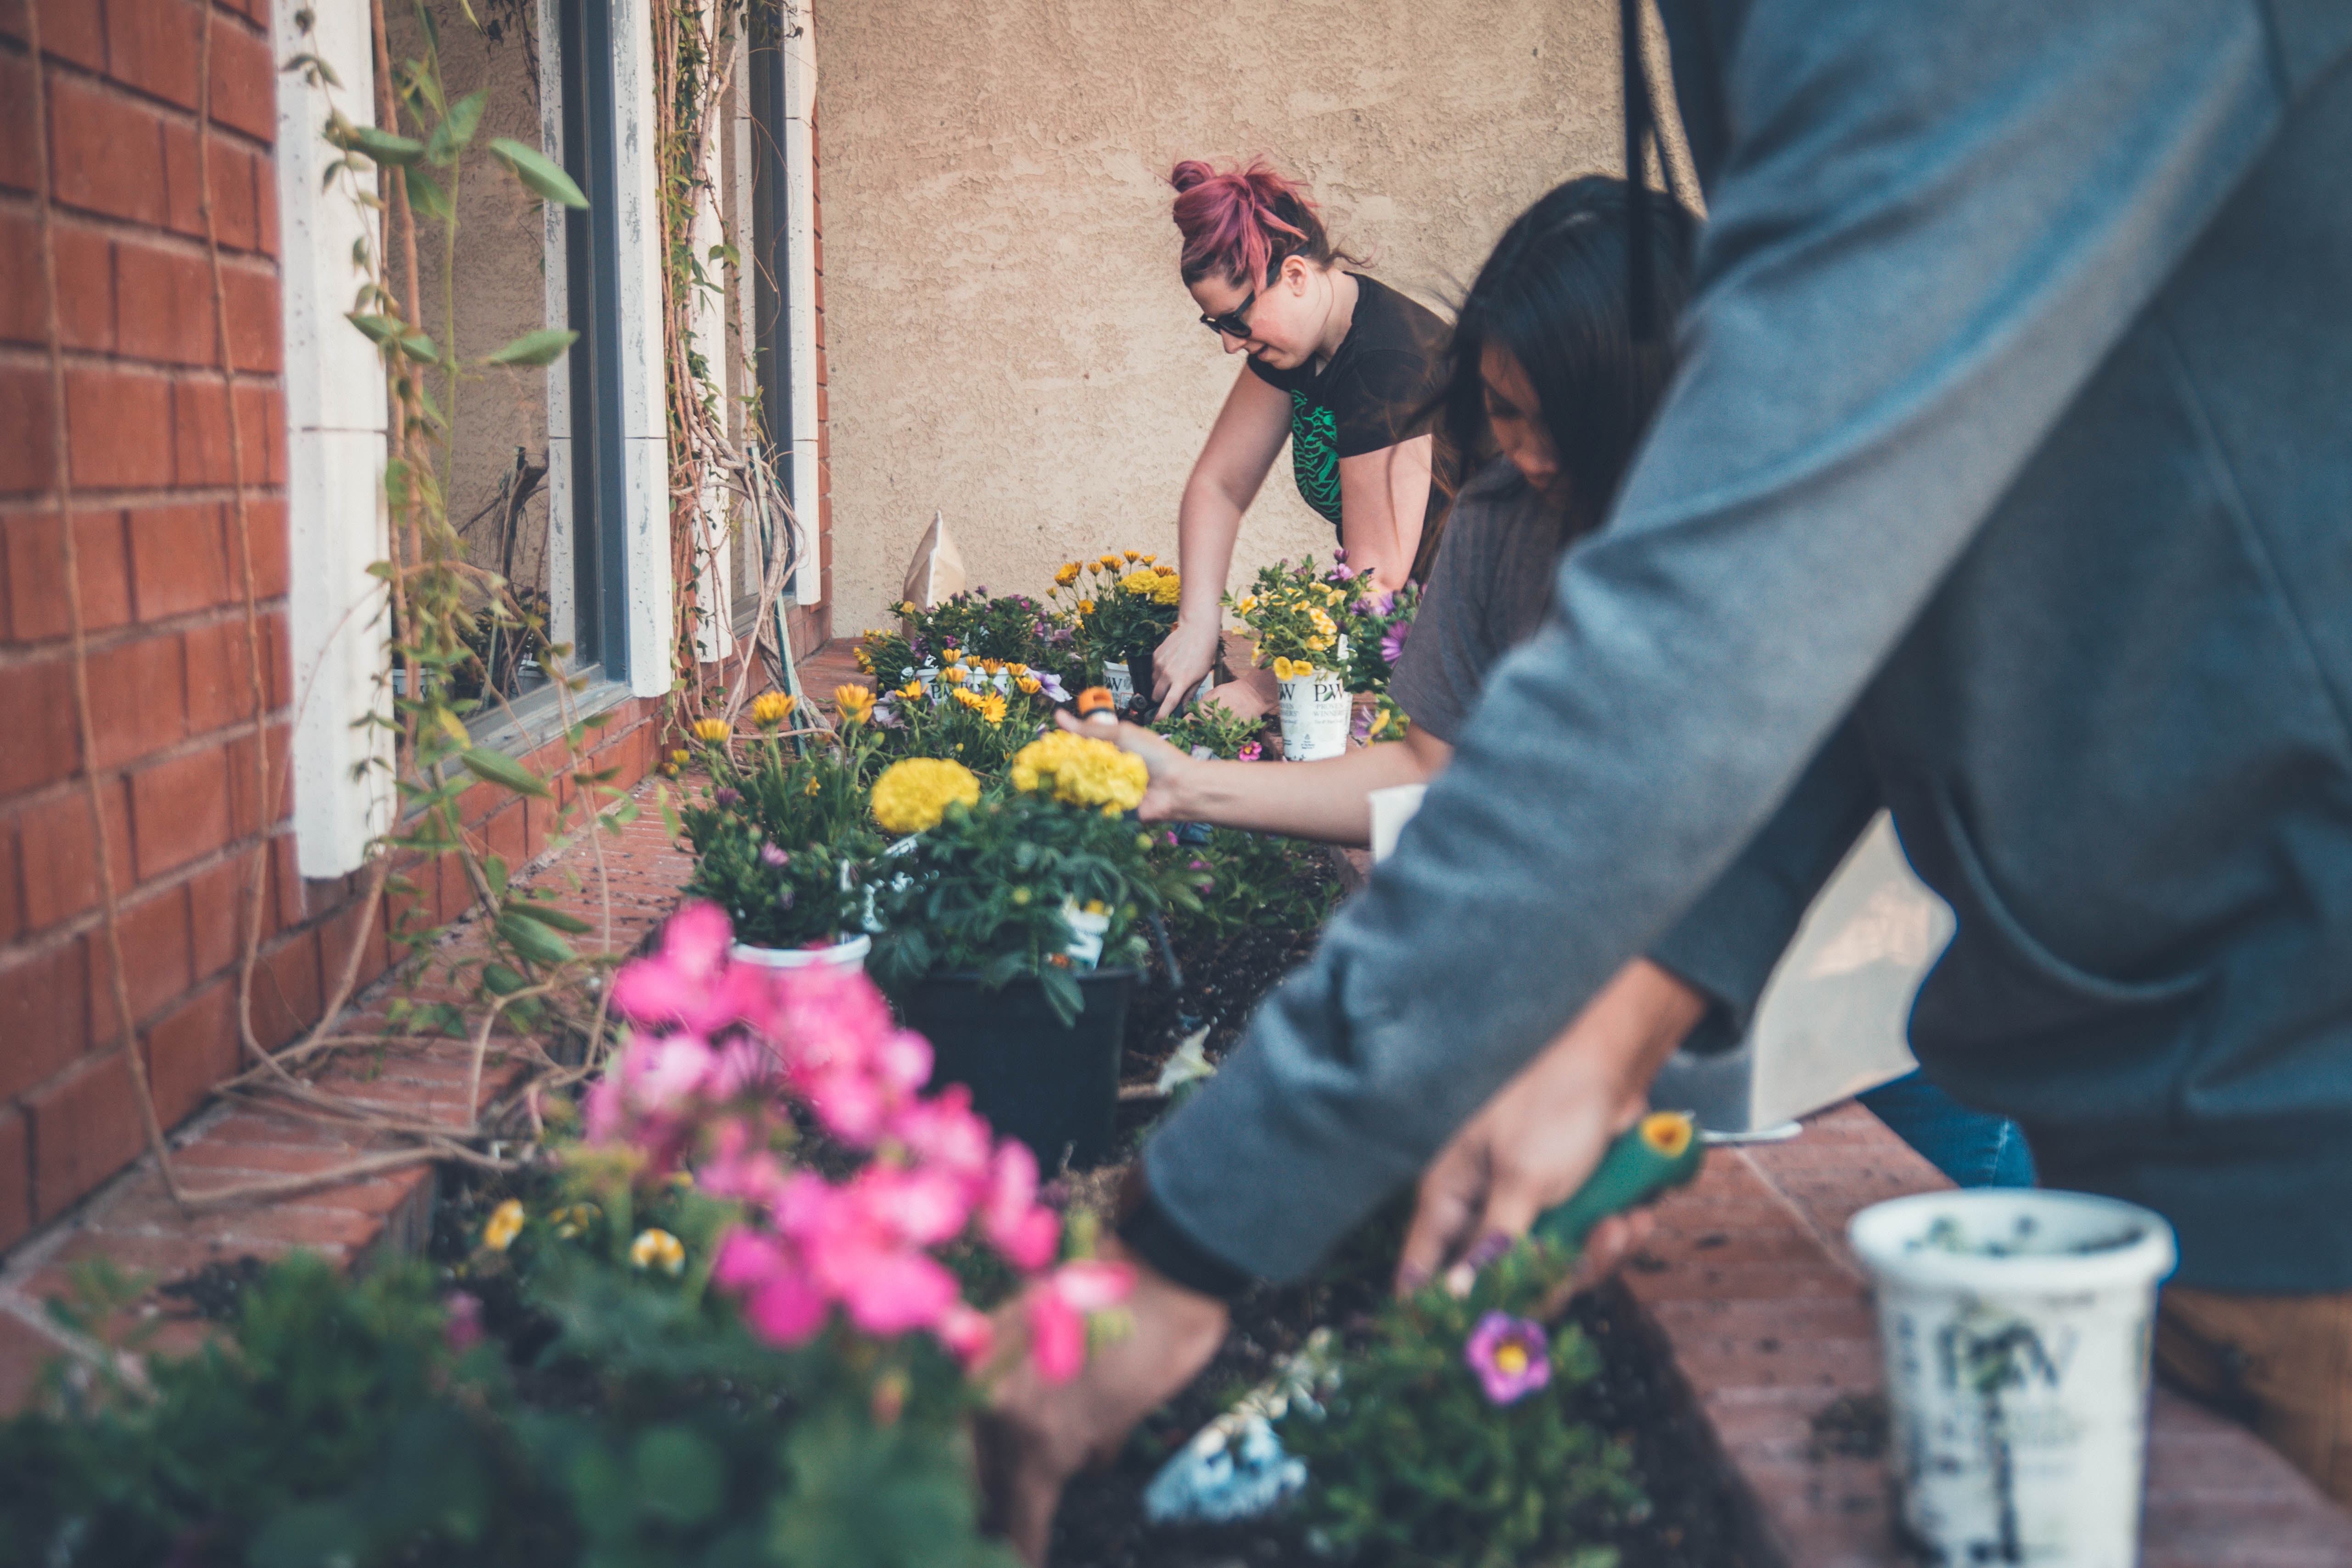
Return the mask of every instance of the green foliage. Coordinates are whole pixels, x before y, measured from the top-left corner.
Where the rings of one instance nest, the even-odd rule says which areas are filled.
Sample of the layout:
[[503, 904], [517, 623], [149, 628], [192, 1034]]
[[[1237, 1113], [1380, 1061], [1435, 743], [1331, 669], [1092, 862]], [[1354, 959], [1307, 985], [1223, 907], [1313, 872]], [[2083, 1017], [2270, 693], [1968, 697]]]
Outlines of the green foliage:
[[1339, 899], [1340, 889], [1323, 846], [1294, 838], [1215, 826], [1204, 845], [1172, 843], [1162, 834], [1151, 854], [1171, 877], [1183, 876], [1196, 895], [1191, 902], [1173, 905], [1171, 913], [1171, 937], [1186, 947], [1225, 939], [1251, 930], [1311, 931], [1319, 928]]
[[1080, 646], [1097, 669], [1103, 660], [1129, 662], [1151, 654], [1173, 629], [1179, 614], [1180, 580], [1174, 566], [1162, 567], [1142, 552], [1119, 551], [1077, 565], [1079, 573], [1069, 584], [1058, 584], [1071, 603], [1069, 610]]
[[1195, 703], [1169, 718], [1153, 722], [1150, 728], [1189, 753], [1197, 755], [1203, 748], [1215, 758], [1235, 760], [1245, 746], [1258, 743], [1266, 725], [1264, 716], [1241, 716], [1221, 703]]
[[1131, 819], [1012, 790], [986, 793], [975, 808], [951, 805], [938, 826], [916, 837], [905, 854], [886, 858], [876, 870], [877, 911], [886, 929], [877, 938], [868, 970], [886, 990], [902, 994], [932, 971], [977, 971], [984, 985], [995, 987], [1024, 977], [1041, 980], [1048, 1001], [1066, 1022], [1076, 1018], [1082, 1004], [1068, 952], [1076, 937], [1066, 910], [1098, 912], [1109, 920], [1099, 959], [1103, 967], [1141, 961], [1146, 949], [1145, 921], [1162, 909], [1190, 910], [1199, 901], [1181, 868], [1155, 863], [1150, 852], [1159, 838]]
[[896, 628], [868, 629], [860, 637], [859, 665], [887, 690], [915, 679], [922, 670], [941, 667], [950, 652], [960, 652], [969, 659], [1019, 663], [1057, 678], [1073, 695], [1094, 679], [1095, 671], [1077, 647], [1069, 616], [1024, 595], [988, 596], [964, 591], [926, 612], [908, 602], [896, 606], [900, 624]]
[[1306, 1461], [1313, 1481], [1297, 1504], [1302, 1521], [1342, 1560], [1465, 1568], [1511, 1568], [1538, 1563], [1567, 1568], [1614, 1568], [1616, 1549], [1594, 1543], [1647, 1505], [1633, 1478], [1631, 1454], [1574, 1412], [1575, 1394], [1600, 1372], [1599, 1354], [1577, 1327], [1566, 1324], [1549, 1332], [1550, 1384], [1507, 1405], [1492, 1405], [1464, 1354], [1473, 1326], [1490, 1310], [1533, 1317], [1572, 1267], [1572, 1256], [1531, 1243], [1484, 1270], [1467, 1298], [1456, 1299], [1442, 1283], [1381, 1308], [1367, 1338], [1341, 1359], [1339, 1384], [1320, 1416], [1294, 1412], [1278, 1427], [1285, 1446]]
[[846, 726], [841, 751], [825, 744], [799, 756], [789, 741], [774, 732], [698, 748], [709, 779], [676, 814], [698, 858], [686, 894], [709, 899], [729, 910], [739, 940], [760, 946], [785, 948], [834, 942], [864, 923], [863, 868], [885, 846], [870, 817], [865, 773], [873, 754], [871, 726]]

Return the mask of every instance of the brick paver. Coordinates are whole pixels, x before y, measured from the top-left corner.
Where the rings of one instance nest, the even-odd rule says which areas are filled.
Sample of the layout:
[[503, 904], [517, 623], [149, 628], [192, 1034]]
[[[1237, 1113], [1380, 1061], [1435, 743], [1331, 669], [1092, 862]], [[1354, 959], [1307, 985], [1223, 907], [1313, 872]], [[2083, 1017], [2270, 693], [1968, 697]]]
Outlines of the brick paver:
[[[1948, 1184], [1866, 1111], [1849, 1103], [1811, 1118], [1796, 1142], [1717, 1149], [1697, 1184], [1662, 1204], [1645, 1257], [1620, 1278], [1668, 1346], [1690, 1399], [1729, 1470], [1756, 1562], [1795, 1568], [1894, 1568], [1910, 1562], [1895, 1544], [1890, 1482], [1883, 1458], [1843, 1454], [1815, 1434], [1815, 1419], [1840, 1399], [1882, 1397], [1884, 1376], [1867, 1283], [1843, 1241], [1846, 1221], [1868, 1204]], [[2352, 1520], [2246, 1429], [2161, 1388], [2152, 1408], [2143, 1568], [2307, 1568], [2352, 1563]]]

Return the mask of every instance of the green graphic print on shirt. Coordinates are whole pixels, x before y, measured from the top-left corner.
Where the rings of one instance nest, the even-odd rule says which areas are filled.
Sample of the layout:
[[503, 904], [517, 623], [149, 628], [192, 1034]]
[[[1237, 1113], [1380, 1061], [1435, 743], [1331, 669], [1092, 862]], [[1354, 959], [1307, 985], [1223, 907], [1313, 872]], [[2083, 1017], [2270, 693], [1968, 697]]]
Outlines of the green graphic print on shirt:
[[1291, 449], [1295, 479], [1303, 500], [1336, 528], [1341, 523], [1341, 495], [1338, 466], [1336, 421], [1330, 408], [1310, 403], [1304, 390], [1292, 389]]

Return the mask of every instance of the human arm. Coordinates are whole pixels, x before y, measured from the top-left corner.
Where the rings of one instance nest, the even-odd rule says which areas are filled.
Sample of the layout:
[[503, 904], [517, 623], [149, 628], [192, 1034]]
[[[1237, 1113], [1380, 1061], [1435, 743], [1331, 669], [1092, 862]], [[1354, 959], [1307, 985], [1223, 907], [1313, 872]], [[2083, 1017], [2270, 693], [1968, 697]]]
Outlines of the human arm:
[[[1291, 1278], [1427, 1159], [1622, 966], [1663, 935], [1748, 839], [1863, 689], [2067, 406], [2274, 132], [2280, 107], [2260, 12], [2175, 0], [2121, 8], [2077, 0], [2023, 14], [1974, 0], [1899, 17], [1860, 4], [1790, 0], [1754, 6], [1725, 66], [1735, 133], [1678, 345], [1681, 367], [1608, 527], [1570, 552], [1547, 629], [1504, 664], [1400, 850], [1334, 923], [1312, 965], [1285, 986], [1202, 1094], [1166, 1123], [1145, 1153], [1153, 1199], [1200, 1244], [1249, 1272]], [[1791, 365], [1808, 367], [1801, 396], [1787, 393]]]
[[[1339, 757], [1278, 764], [1192, 757], [1141, 725], [1121, 723], [1116, 740], [1123, 748], [1145, 759], [1151, 779], [1138, 813], [1144, 821], [1192, 821], [1360, 847], [1370, 842], [1370, 792], [1383, 786], [1425, 783], [1444, 768], [1453, 749], [1418, 728], [1409, 728], [1403, 741], [1349, 748]], [[1101, 735], [1100, 726], [1065, 714], [1061, 725], [1076, 733]]]
[[1341, 507], [1340, 534], [1349, 567], [1372, 578], [1381, 591], [1395, 590], [1404, 584], [1420, 545], [1432, 479], [1434, 437], [1425, 434], [1386, 447], [1338, 460]]
[[1193, 690], [1214, 665], [1222, 623], [1221, 605], [1242, 515], [1255, 498], [1289, 432], [1290, 395], [1244, 367], [1240, 371], [1186, 482], [1179, 508], [1179, 552], [1181, 586], [1177, 626], [1154, 653], [1154, 697], [1161, 701], [1158, 716], [1166, 717]]

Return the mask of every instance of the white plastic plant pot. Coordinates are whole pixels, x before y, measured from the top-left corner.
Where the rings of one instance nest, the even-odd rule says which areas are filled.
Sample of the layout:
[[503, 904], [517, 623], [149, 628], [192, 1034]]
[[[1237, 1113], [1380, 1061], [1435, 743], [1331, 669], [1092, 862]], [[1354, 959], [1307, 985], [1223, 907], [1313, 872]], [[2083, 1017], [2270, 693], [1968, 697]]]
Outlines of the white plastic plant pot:
[[1107, 662], [1102, 666], [1105, 687], [1113, 694], [1115, 710], [1124, 712], [1136, 692], [1129, 665], [1126, 662]]
[[2117, 1200], [2055, 1191], [1986, 1189], [1925, 1194], [1873, 1205], [1853, 1218], [1848, 1237], [1874, 1279], [1892, 1418], [1891, 1465], [1901, 1497], [1904, 1525], [1930, 1563], [2129, 1568], [2136, 1561], [2146, 1450], [2151, 1337], [2157, 1289], [2178, 1258], [2172, 1230], [2159, 1215]]
[[1332, 671], [1318, 668], [1311, 674], [1278, 679], [1279, 709], [1285, 760], [1306, 761], [1339, 756], [1347, 747], [1351, 705], [1343, 678]]
[[1108, 913], [1089, 912], [1079, 908], [1074, 900], [1066, 900], [1061, 912], [1073, 932], [1073, 940], [1064, 952], [1082, 970], [1093, 970], [1098, 966], [1111, 921]]
[[1393, 853], [1403, 827], [1419, 810], [1426, 792], [1426, 784], [1415, 784], [1382, 787], [1370, 791], [1367, 797], [1370, 814], [1370, 851], [1376, 864]]
[[871, 947], [871, 936], [862, 933], [828, 945], [790, 949], [774, 949], [739, 942], [732, 944], [731, 956], [737, 961], [781, 970], [826, 966], [854, 971], [861, 970]]

